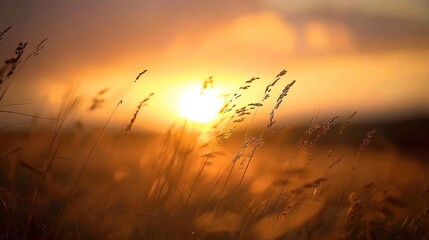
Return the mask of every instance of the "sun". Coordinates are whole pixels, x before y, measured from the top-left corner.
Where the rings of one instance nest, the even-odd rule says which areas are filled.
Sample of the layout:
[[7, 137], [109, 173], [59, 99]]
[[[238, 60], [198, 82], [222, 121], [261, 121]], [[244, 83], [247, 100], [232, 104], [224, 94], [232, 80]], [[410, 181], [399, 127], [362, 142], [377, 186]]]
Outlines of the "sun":
[[179, 108], [181, 116], [191, 121], [199, 123], [207, 123], [211, 122], [215, 120], [219, 117], [219, 112], [222, 107], [224, 103], [224, 99], [222, 98], [217, 90], [213, 88], [209, 88], [202, 90], [200, 86], [192, 86], [184, 91], [180, 99]]

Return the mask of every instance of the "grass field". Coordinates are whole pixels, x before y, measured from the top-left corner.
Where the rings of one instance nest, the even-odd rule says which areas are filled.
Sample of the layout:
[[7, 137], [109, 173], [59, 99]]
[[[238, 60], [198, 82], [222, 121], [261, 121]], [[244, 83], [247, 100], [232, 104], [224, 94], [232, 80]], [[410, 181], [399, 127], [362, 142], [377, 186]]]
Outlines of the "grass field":
[[[95, 126], [86, 126], [74, 117], [79, 112], [94, 111], [98, 106], [83, 109], [78, 97], [72, 94], [65, 98], [56, 118], [46, 119], [42, 116], [28, 115], [31, 124], [26, 128], [1, 127], [0, 139], [0, 239], [370, 239], [429, 239], [429, 169], [427, 155], [427, 120], [414, 129], [409, 121], [393, 127], [387, 123], [359, 126], [353, 122], [354, 115], [322, 120], [310, 119], [301, 126], [280, 126], [276, 113], [296, 82], [285, 79], [286, 71], [282, 70], [251, 103], [237, 101], [257, 79], [246, 80], [224, 104], [217, 119], [205, 124], [195, 123], [187, 119], [179, 121], [163, 134], [142, 132], [132, 127], [154, 95], [143, 98], [124, 130], [110, 125], [116, 109], [124, 104], [121, 98], [113, 110], [101, 109], [110, 113], [103, 123]], [[16, 55], [4, 63], [0, 73], [1, 102], [26, 56], [37, 56], [42, 44], [30, 55], [24, 55], [26, 44], [22, 42], [15, 51]], [[269, 98], [274, 99], [269, 116], [266, 125], [253, 124], [253, 119]], [[21, 113], [15, 110], [13, 105], [1, 105], [0, 112], [2, 117]], [[101, 104], [103, 92], [95, 93], [93, 104]], [[210, 88], [211, 78], [202, 84], [202, 93]], [[280, 90], [278, 96], [270, 96], [272, 89]], [[130, 81], [132, 86], [146, 71]]]

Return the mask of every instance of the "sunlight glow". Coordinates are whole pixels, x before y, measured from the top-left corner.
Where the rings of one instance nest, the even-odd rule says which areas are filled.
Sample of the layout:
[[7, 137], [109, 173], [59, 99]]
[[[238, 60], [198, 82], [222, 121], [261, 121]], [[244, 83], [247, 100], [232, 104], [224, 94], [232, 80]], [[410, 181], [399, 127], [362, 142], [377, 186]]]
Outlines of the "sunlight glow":
[[215, 120], [219, 117], [219, 112], [224, 103], [224, 101], [216, 89], [210, 88], [202, 91], [200, 86], [192, 86], [184, 92], [182, 96], [179, 104], [180, 110], [180, 114], [184, 117], [191, 121], [201, 123], [207, 123]]

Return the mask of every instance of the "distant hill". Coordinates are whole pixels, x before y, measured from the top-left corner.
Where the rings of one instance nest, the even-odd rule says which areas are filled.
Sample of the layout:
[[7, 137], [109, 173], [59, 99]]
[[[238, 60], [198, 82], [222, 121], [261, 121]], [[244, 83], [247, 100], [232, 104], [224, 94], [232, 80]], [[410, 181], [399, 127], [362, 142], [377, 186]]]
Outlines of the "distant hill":
[[[377, 130], [375, 136], [368, 147], [379, 149], [395, 149], [405, 154], [415, 155], [421, 158], [429, 159], [429, 118], [417, 118], [412, 119], [388, 122], [379, 121], [355, 123], [351, 122], [344, 130], [341, 137], [339, 133], [343, 123], [339, 121], [331, 126], [329, 132], [318, 140], [318, 145], [343, 145], [359, 147], [368, 132], [372, 130]], [[308, 129], [309, 123], [290, 127], [285, 130], [283, 134], [279, 134], [267, 139], [267, 142], [276, 142], [280, 144], [296, 144], [303, 136], [305, 131]], [[261, 130], [252, 129], [253, 133]]]

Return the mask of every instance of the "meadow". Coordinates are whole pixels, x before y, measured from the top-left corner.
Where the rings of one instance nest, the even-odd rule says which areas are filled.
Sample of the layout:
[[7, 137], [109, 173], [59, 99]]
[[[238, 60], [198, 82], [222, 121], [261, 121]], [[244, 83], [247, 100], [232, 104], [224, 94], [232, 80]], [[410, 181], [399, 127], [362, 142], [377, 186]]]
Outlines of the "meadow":
[[[288, 79], [286, 69], [276, 73], [250, 103], [241, 101], [241, 96], [249, 92], [257, 78], [248, 79], [227, 97], [215, 120], [208, 123], [195, 123], [188, 119], [176, 123], [162, 134], [146, 132], [133, 128], [158, 90], [142, 99], [125, 128], [110, 127], [117, 108], [125, 104], [120, 98], [113, 110], [102, 107], [104, 90], [95, 93], [91, 103], [81, 102], [75, 92], [66, 93], [54, 119], [15, 111], [13, 104], [1, 103], [26, 60], [35, 60], [44, 47], [45, 39], [33, 50], [26, 49], [26, 43], [19, 43], [14, 55], [4, 62], [0, 71], [0, 113], [2, 117], [17, 114], [26, 115], [31, 121], [29, 128], [17, 129], [10, 125], [0, 127], [0, 239], [369, 239], [429, 239], [429, 168], [425, 151], [402, 152], [402, 145], [392, 143], [385, 133], [396, 129], [364, 127], [357, 128], [353, 121], [357, 113], [326, 119], [311, 119], [299, 126], [282, 125], [276, 114], [285, 102], [296, 81]], [[108, 111], [110, 116], [100, 125], [88, 127], [75, 118], [77, 112]], [[271, 109], [265, 125], [252, 123], [260, 108]], [[126, 83], [132, 88], [134, 83], [143, 79], [148, 73], [144, 70]], [[214, 80], [209, 78], [201, 83], [201, 95], [210, 89]], [[0, 38], [7, 33], [7, 29], [0, 34]]]

